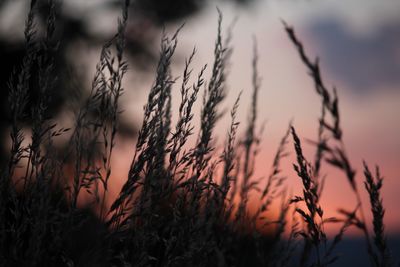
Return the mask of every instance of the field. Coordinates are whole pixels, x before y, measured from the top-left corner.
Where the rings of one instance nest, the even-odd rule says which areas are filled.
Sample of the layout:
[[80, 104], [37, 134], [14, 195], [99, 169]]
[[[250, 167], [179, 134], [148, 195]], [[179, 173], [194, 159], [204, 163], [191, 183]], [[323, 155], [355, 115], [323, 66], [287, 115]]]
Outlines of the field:
[[[324, 82], [318, 60], [308, 57], [306, 46], [289, 23], [282, 21], [282, 26], [314, 84], [314, 90], [320, 100], [321, 112], [316, 128], [319, 138], [313, 141], [314, 156], [311, 160], [305, 156], [300, 130], [290, 121], [276, 151], [269, 175], [262, 181], [254, 175], [264, 127], [259, 118], [261, 76], [258, 69], [259, 57], [256, 38], [252, 45], [252, 93], [247, 121], [238, 122], [237, 111], [243, 100], [240, 93], [228, 112], [223, 112], [221, 105], [229, 92], [226, 82], [232, 49], [231, 30], [222, 28], [223, 13], [218, 10], [214, 51], [214, 60], [195, 73], [192, 66], [196, 58], [196, 49], [187, 57], [179, 84], [171, 69], [179, 39], [180, 27], [172, 34], [163, 33], [154, 81], [149, 91], [134, 149], [134, 156], [120, 192], [111, 201], [107, 192], [114, 176], [112, 163], [118, 156], [114, 151], [120, 128], [119, 116], [121, 112], [120, 101], [124, 96], [123, 78], [129, 69], [124, 53], [129, 1], [124, 2], [114, 37], [105, 43], [100, 54], [90, 90], [84, 101], [71, 98], [71, 105], [77, 106], [72, 126], [61, 127], [50, 110], [60, 75], [54, 65], [60, 42], [55, 35], [57, 20], [57, 5], [50, 0], [45, 29], [36, 29], [36, 1], [32, 1], [25, 25], [25, 52], [21, 65], [9, 76], [8, 90], [9, 138], [10, 148], [1, 167], [0, 196], [0, 266], [329, 266], [341, 259], [337, 250], [350, 228], [358, 229], [363, 235], [363, 251], [371, 266], [394, 266], [385, 231], [385, 210], [381, 191], [384, 181], [379, 168], [363, 164], [363, 182], [356, 181], [356, 168], [349, 158], [343, 136], [340, 108], [338, 94]], [[358, 203], [340, 208], [336, 217], [327, 217], [321, 199], [326, 176], [320, 170], [325, 165], [335, 168], [346, 180]], [[282, 170], [282, 163], [290, 153], [295, 154], [294, 173], [302, 185], [302, 191], [292, 194]], [[221, 144], [216, 143], [214, 135], [218, 120], [229, 120], [226, 138]], [[172, 90], [180, 90], [180, 103], [177, 110], [172, 108]], [[258, 193], [260, 206], [250, 210], [249, 197]], [[332, 224], [340, 225], [338, 232], [332, 237], [327, 235], [326, 228]], [[271, 219], [272, 205], [280, 206], [277, 218]], [[201, 112], [197, 115], [193, 109], [197, 101], [201, 102]], [[369, 202], [363, 202], [360, 195], [365, 190], [369, 196]], [[372, 214], [372, 223], [367, 221], [367, 212]], [[194, 137], [195, 146], [187, 140]], [[195, 128], [196, 117], [201, 121]], [[58, 147], [61, 139], [64, 147]], [[37, 94], [33, 100], [32, 90]]]

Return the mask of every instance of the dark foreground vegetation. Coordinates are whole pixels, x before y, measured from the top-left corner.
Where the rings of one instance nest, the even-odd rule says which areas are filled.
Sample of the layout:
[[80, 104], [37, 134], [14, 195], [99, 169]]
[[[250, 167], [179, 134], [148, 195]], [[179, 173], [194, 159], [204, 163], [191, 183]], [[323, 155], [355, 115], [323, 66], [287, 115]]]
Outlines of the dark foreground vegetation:
[[[187, 58], [180, 85], [171, 73], [170, 66], [177, 44], [179, 30], [171, 36], [163, 35], [154, 83], [149, 92], [131, 166], [125, 183], [110, 208], [106, 208], [106, 194], [112, 175], [111, 162], [116, 156], [113, 152], [118, 131], [119, 100], [123, 93], [122, 81], [128, 67], [124, 57], [124, 33], [127, 21], [129, 1], [125, 1], [115, 36], [103, 46], [89, 95], [76, 112], [74, 125], [68, 128], [60, 128], [49, 110], [58, 75], [54, 62], [59, 40], [54, 37], [58, 5], [50, 1], [46, 28], [42, 32], [35, 28], [35, 1], [33, 0], [26, 22], [25, 32], [26, 52], [22, 62], [9, 79], [8, 92], [11, 149], [1, 170], [0, 191], [0, 266], [298, 266], [327, 266], [338, 260], [336, 248], [350, 226], [358, 228], [365, 236], [365, 254], [372, 266], [388, 266], [392, 264], [384, 230], [384, 212], [381, 193], [383, 179], [377, 167], [374, 172], [364, 163], [364, 185], [370, 197], [370, 203], [362, 203], [353, 165], [348, 158], [343, 141], [336, 90], [328, 90], [321, 77], [318, 62], [309, 58], [291, 26], [282, 24], [314, 81], [316, 93], [320, 96], [322, 109], [315, 146], [315, 159], [305, 159], [300, 139], [294, 126], [290, 124], [280, 143], [266, 181], [257, 180], [253, 175], [262, 129], [257, 123], [257, 104], [260, 80], [257, 70], [257, 48], [254, 44], [251, 106], [243, 135], [238, 134], [239, 123], [235, 118], [240, 99], [240, 94], [230, 111], [230, 125], [223, 150], [219, 152], [213, 138], [213, 132], [217, 121], [221, 116], [220, 106], [226, 95], [226, 68], [231, 51], [230, 32], [223, 39], [222, 15], [219, 16], [213, 63], [194, 74], [190, 65], [195, 57], [195, 51]], [[322, 164], [329, 164], [339, 169], [347, 179], [358, 201], [354, 206], [341, 209], [337, 218], [326, 218], [320, 200], [325, 177], [320, 172]], [[296, 155], [294, 169], [303, 186], [303, 192], [293, 197], [287, 193], [281, 162], [293, 148]], [[176, 122], [172, 124], [171, 93], [175, 85], [180, 89], [181, 99]], [[194, 129], [193, 106], [201, 93], [203, 98], [199, 130]], [[341, 224], [340, 230], [334, 238], [328, 240], [324, 225], [332, 223]], [[256, 191], [260, 197], [260, 206], [253, 212], [249, 211], [249, 195]], [[280, 206], [279, 218], [272, 220], [268, 219], [272, 203], [278, 201]], [[363, 211], [369, 206], [373, 215], [373, 230], [368, 230]], [[80, 208], [78, 204], [83, 193], [88, 199], [86, 208]], [[194, 134], [198, 136], [194, 147], [188, 145], [188, 139]], [[40, 91], [36, 100], [29, 99], [33, 88]], [[63, 150], [56, 145], [56, 140], [67, 140]], [[25, 121], [31, 121], [30, 136], [28, 136]], [[206, 68], [211, 68], [211, 77], [206, 78]]]

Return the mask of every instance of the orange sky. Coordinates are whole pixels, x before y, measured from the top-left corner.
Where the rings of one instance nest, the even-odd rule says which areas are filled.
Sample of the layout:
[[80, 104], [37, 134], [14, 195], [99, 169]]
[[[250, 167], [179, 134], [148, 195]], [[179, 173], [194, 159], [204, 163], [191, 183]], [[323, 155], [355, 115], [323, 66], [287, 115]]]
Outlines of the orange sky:
[[[267, 125], [256, 167], [256, 177], [268, 175], [274, 153], [290, 119], [294, 118], [294, 124], [301, 138], [315, 139], [320, 108], [319, 98], [314, 92], [313, 84], [286, 35], [280, 21], [281, 17], [296, 27], [299, 38], [303, 40], [307, 50], [311, 56], [320, 55], [323, 76], [328, 85], [332, 84], [338, 87], [344, 139], [348, 153], [357, 172], [357, 182], [363, 197], [365, 212], [370, 219], [368, 199], [362, 183], [362, 160], [366, 159], [371, 168], [378, 163], [384, 176], [383, 200], [386, 210], [385, 220], [388, 231], [392, 233], [400, 231], [400, 212], [396, 206], [400, 199], [398, 192], [400, 185], [399, 175], [400, 171], [400, 126], [399, 120], [400, 84], [389, 84], [378, 85], [366, 92], [356, 90], [345, 80], [325, 68], [324, 55], [317, 39], [309, 29], [314, 19], [318, 22], [323, 15], [340, 18], [353, 35], [367, 35], [381, 24], [383, 13], [390, 19], [389, 7], [382, 7], [374, 12], [369, 2], [357, 11], [357, 1], [350, 1], [348, 6], [352, 13], [329, 1], [324, 4], [296, 3], [291, 6], [267, 1], [256, 9], [251, 9], [240, 13], [233, 6], [222, 6], [226, 26], [238, 13], [239, 19], [235, 27], [233, 40], [234, 50], [230, 75], [228, 79], [229, 93], [225, 103], [226, 108], [231, 107], [239, 91], [243, 91], [238, 119], [242, 122], [246, 121], [251, 91], [251, 45], [253, 34], [257, 37], [260, 57], [259, 64], [259, 71], [263, 79], [262, 87], [259, 98], [260, 122], [267, 119]], [[180, 76], [183, 65], [183, 60], [195, 45], [198, 51], [194, 65], [196, 71], [204, 64], [212, 62], [212, 54], [216, 29], [217, 13], [211, 8], [187, 22], [180, 35], [177, 53], [173, 70], [176, 76]], [[353, 209], [357, 203], [344, 176], [326, 167], [322, 172], [329, 174], [321, 201], [327, 217], [337, 215], [336, 210], [342, 207]], [[140, 114], [145, 100], [146, 90], [139, 91], [135, 90], [131, 94], [128, 89], [124, 103], [127, 117]], [[294, 195], [301, 193], [300, 180], [296, 177], [292, 167], [293, 157], [286, 159], [284, 171], [288, 177], [288, 184]], [[131, 152], [123, 144], [114, 163], [120, 166], [119, 172], [123, 178], [130, 163]], [[152, 77], [144, 81], [133, 69], [126, 82], [127, 87], [142, 86], [150, 88]], [[218, 141], [223, 142], [228, 127], [229, 119], [223, 119], [217, 128]], [[306, 154], [312, 161], [313, 155], [313, 147], [305, 145]], [[179, 97], [176, 89], [174, 103], [177, 107]], [[292, 141], [287, 148], [293, 154]], [[138, 117], [129, 121], [139, 122]], [[398, 10], [400, 5], [393, 4]], [[238, 128], [243, 130], [244, 124]], [[171, 31], [176, 27], [172, 24]]]
[[[229, 90], [228, 96], [223, 105], [227, 109], [231, 108], [239, 92], [243, 91], [237, 120], [242, 122], [239, 128], [239, 133], [243, 132], [250, 102], [251, 82], [252, 36], [257, 36], [259, 52], [259, 73], [262, 77], [262, 85], [259, 97], [259, 123], [267, 121], [259, 156], [257, 160], [255, 177], [268, 176], [273, 156], [290, 120], [294, 119], [294, 125], [305, 146], [306, 156], [312, 161], [314, 148], [306, 143], [304, 139], [316, 139], [320, 101], [313, 88], [313, 83], [299, 59], [296, 51], [288, 39], [281, 23], [282, 18], [295, 27], [298, 36], [303, 42], [310, 56], [320, 56], [321, 68], [326, 85], [337, 85], [340, 103], [341, 120], [347, 152], [357, 172], [357, 180], [364, 202], [364, 211], [370, 220], [368, 199], [362, 183], [362, 159], [366, 160], [372, 169], [375, 163], [379, 165], [384, 176], [383, 201], [386, 209], [385, 222], [389, 233], [400, 233], [400, 211], [397, 206], [400, 201], [399, 189], [400, 185], [400, 82], [396, 77], [400, 77], [400, 48], [400, 41], [393, 37], [400, 36], [394, 29], [400, 28], [398, 16], [400, 9], [400, 1], [387, 1], [383, 4], [372, 0], [351, 0], [345, 1], [328, 0], [324, 1], [258, 1], [247, 9], [239, 9], [222, 1], [219, 7], [223, 13], [225, 27], [238, 15], [238, 20], [234, 29], [232, 43], [234, 48], [228, 80]], [[215, 6], [209, 5], [205, 10], [187, 20], [179, 36], [179, 42], [173, 65], [173, 75], [181, 76], [184, 60], [196, 45], [197, 53], [193, 64], [195, 73], [206, 63], [211, 64], [216, 33], [217, 17]], [[131, 64], [125, 80], [125, 94], [121, 101], [123, 115], [128, 122], [139, 125], [148, 90], [152, 85], [153, 73], [147, 74]], [[322, 172], [328, 175], [321, 202], [327, 217], [338, 215], [336, 211], [340, 207], [354, 208], [356, 201], [344, 176], [325, 167]], [[117, 142], [114, 156], [112, 178], [115, 182], [110, 188], [110, 195], [116, 195], [125, 180], [133, 156], [134, 140], [122, 140]], [[284, 161], [284, 172], [288, 177], [287, 184], [295, 196], [301, 194], [301, 184], [293, 169], [293, 145], [291, 141], [287, 149], [292, 155]], [[80, 47], [81, 59], [87, 62], [85, 68], [94, 71], [100, 49]], [[226, 117], [220, 121], [216, 130], [218, 144], [223, 144], [230, 120]], [[179, 89], [175, 88], [173, 99], [174, 108], [179, 104]], [[174, 25], [168, 25], [167, 31], [173, 32], [183, 22], [178, 22]], [[109, 21], [115, 22], [119, 13], [107, 15]], [[199, 115], [200, 105], [196, 105], [195, 113]], [[106, 28], [107, 33], [115, 30]], [[88, 76], [88, 86], [92, 76]], [[68, 9], [71, 3], [65, 3]], [[96, 25], [103, 28], [108, 25]], [[364, 72], [353, 72], [359, 69]]]
[[[312, 161], [314, 155], [312, 146], [306, 144], [305, 139], [316, 139], [320, 104], [320, 100], [314, 91], [313, 83], [283, 29], [281, 18], [294, 26], [308, 53], [312, 57], [319, 56], [323, 77], [327, 85], [337, 86], [339, 95], [341, 119], [346, 149], [357, 172], [356, 180], [361, 193], [367, 221], [371, 221], [369, 201], [363, 185], [362, 160], [366, 160], [372, 170], [378, 163], [384, 176], [383, 201], [386, 210], [385, 217], [386, 228], [390, 234], [400, 234], [400, 193], [400, 37], [398, 15], [400, 11], [400, 1], [351, 0], [345, 1], [330, 0], [322, 1], [257, 1], [246, 9], [239, 9], [222, 1], [219, 7], [224, 16], [224, 29], [238, 15], [238, 20], [234, 29], [232, 43], [234, 48], [228, 80], [229, 94], [222, 107], [229, 110], [242, 90], [238, 119], [242, 123], [239, 128], [239, 135], [243, 132], [250, 102], [251, 88], [252, 37], [257, 36], [259, 52], [259, 73], [262, 77], [262, 84], [259, 96], [259, 123], [267, 121], [259, 156], [256, 162], [255, 178], [269, 175], [275, 150], [291, 118], [303, 143], [306, 156]], [[196, 45], [197, 51], [194, 61], [194, 75], [205, 63], [212, 64], [217, 22], [217, 13], [214, 5], [209, 5], [205, 10], [188, 19], [178, 38], [179, 42], [173, 65], [173, 76], [181, 76], [185, 58]], [[154, 77], [152, 73], [148, 74], [130, 64], [125, 83], [125, 93], [121, 104], [126, 120], [136, 125], [140, 124], [143, 105]], [[337, 208], [353, 209], [356, 205], [356, 200], [344, 175], [326, 166], [321, 172], [328, 175], [321, 201], [326, 217], [337, 216]], [[112, 182], [109, 195], [115, 196], [126, 179], [134, 150], [134, 140], [118, 140], [112, 162]], [[293, 195], [301, 195], [301, 181], [295, 174], [292, 165], [295, 160], [292, 139], [286, 149], [292, 154], [282, 162], [284, 173], [288, 178], [286, 183]], [[24, 25], [24, 17], [11, 12], [2, 11], [0, 18], [0, 33], [7, 30], [22, 35], [23, 31], [15, 29]], [[79, 56], [86, 68], [94, 72], [100, 49], [80, 47]], [[91, 15], [102, 17], [102, 25], [88, 25], [95, 30], [106, 28], [105, 35], [113, 33], [118, 11], [106, 16], [102, 13]], [[218, 144], [223, 145], [230, 121], [227, 115], [220, 121], [216, 130]], [[175, 109], [179, 103], [179, 89], [175, 88], [173, 102]], [[199, 121], [201, 97], [195, 109], [195, 122]], [[167, 31], [173, 32], [183, 21], [167, 26]], [[66, 1], [65, 8], [76, 11], [71, 3], [80, 1]], [[328, 233], [335, 233], [338, 227], [327, 227]], [[250, 202], [257, 207], [257, 197], [255, 194]], [[19, 24], [15, 26], [11, 17], [20, 18]], [[276, 217], [278, 204], [271, 212]], [[350, 230], [351, 234], [358, 235], [358, 231]], [[88, 76], [88, 86], [92, 76]]]

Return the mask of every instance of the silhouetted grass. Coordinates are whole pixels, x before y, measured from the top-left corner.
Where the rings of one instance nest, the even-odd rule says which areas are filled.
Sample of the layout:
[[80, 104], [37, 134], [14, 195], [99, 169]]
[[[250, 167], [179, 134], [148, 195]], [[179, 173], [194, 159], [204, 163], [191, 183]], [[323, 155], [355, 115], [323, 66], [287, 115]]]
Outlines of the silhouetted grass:
[[[303, 153], [301, 140], [291, 122], [281, 140], [266, 181], [256, 180], [254, 174], [263, 127], [258, 126], [258, 96], [261, 85], [257, 64], [259, 57], [255, 41], [251, 66], [253, 71], [250, 110], [243, 137], [239, 135], [239, 123], [236, 118], [241, 95], [236, 98], [230, 113], [231, 120], [222, 152], [218, 149], [213, 136], [217, 122], [222, 116], [220, 107], [227, 94], [227, 66], [231, 51], [230, 36], [224, 40], [221, 11], [219, 15], [211, 76], [207, 79], [204, 66], [195, 77], [191, 65], [197, 53], [194, 49], [187, 59], [183, 71], [177, 121], [173, 125], [171, 100], [173, 88], [178, 80], [172, 75], [171, 66], [178, 41], [179, 28], [170, 38], [166, 33], [162, 35], [159, 59], [153, 84], [149, 92], [131, 166], [122, 189], [108, 211], [105, 203], [112, 173], [113, 150], [118, 130], [119, 101], [123, 94], [122, 80], [128, 68], [124, 56], [124, 37], [128, 16], [129, 1], [125, 0], [115, 36], [103, 46], [88, 98], [76, 112], [74, 125], [70, 128], [60, 128], [47, 110], [57, 75], [53, 66], [53, 56], [57, 51], [57, 42], [53, 35], [56, 24], [57, 1], [50, 1], [46, 32], [42, 35], [35, 30], [36, 2], [32, 1], [25, 28], [26, 54], [20, 68], [15, 70], [9, 84], [9, 99], [12, 122], [10, 133], [11, 146], [8, 165], [1, 171], [0, 192], [0, 262], [2, 266], [286, 266], [294, 264], [304, 266], [327, 266], [337, 260], [335, 249], [349, 227], [353, 226], [361, 229], [365, 235], [372, 266], [390, 266], [391, 262], [384, 231], [384, 210], [381, 197], [382, 178], [378, 169], [375, 178], [365, 164], [365, 185], [371, 201], [374, 230], [374, 243], [370, 238], [355, 177], [355, 172], [344, 149], [336, 89], [331, 93], [323, 83], [317, 61], [311, 62], [292, 28], [285, 24], [285, 28], [314, 81], [317, 94], [321, 97], [322, 108], [314, 163], [309, 162]], [[324, 182], [319, 169], [325, 161], [343, 171], [359, 202], [352, 211], [340, 210], [345, 219], [324, 218], [324, 208], [319, 204]], [[281, 169], [281, 161], [287, 157], [290, 134], [293, 139], [296, 161], [294, 169], [303, 186], [302, 194], [293, 197], [287, 194], [286, 176]], [[197, 140], [192, 148], [188, 144], [188, 139], [195, 134], [193, 107], [201, 90], [204, 90]], [[41, 88], [39, 102], [29, 107], [28, 93], [33, 82]], [[328, 240], [325, 230], [325, 223], [342, 223], [341, 229], [332, 240]], [[247, 204], [250, 194], [260, 194], [260, 204], [256, 211], [251, 213]], [[69, 138], [66, 151], [58, 151], [53, 142], [61, 136]], [[27, 116], [32, 120], [31, 139], [27, 138], [22, 122]], [[273, 202], [280, 204], [279, 217], [273, 220], [268, 213]], [[85, 209], [80, 209], [78, 203], [83, 196], [88, 199]], [[296, 251], [300, 247], [302, 253], [297, 259]]]

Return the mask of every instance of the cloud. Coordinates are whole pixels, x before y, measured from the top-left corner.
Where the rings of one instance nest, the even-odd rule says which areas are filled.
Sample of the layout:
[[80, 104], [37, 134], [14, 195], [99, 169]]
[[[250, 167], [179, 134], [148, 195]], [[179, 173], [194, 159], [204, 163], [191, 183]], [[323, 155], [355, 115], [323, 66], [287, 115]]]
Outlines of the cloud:
[[353, 90], [359, 93], [366, 93], [377, 88], [400, 88], [400, 21], [394, 21], [386, 22], [372, 29], [366, 34], [352, 31], [349, 26], [341, 22], [337, 19], [330, 18], [321, 20], [315, 21], [308, 26], [308, 32], [310, 33], [313, 44], [317, 49], [322, 60], [324, 68], [336, 79], [343, 82]]

